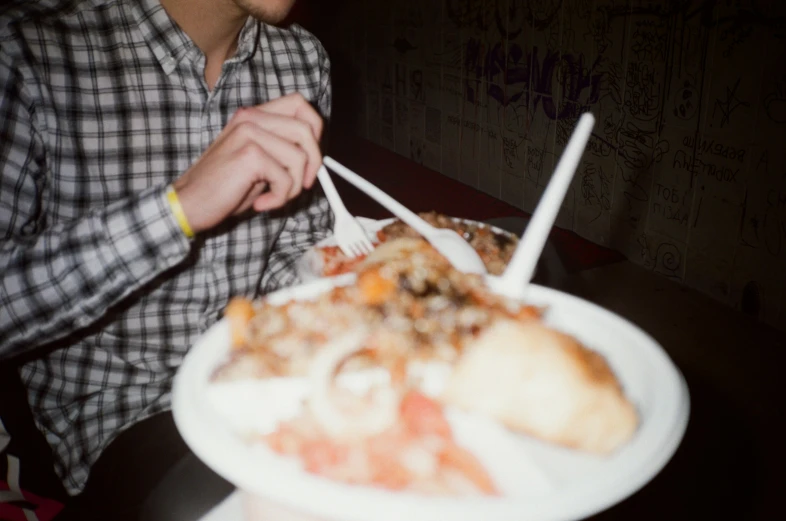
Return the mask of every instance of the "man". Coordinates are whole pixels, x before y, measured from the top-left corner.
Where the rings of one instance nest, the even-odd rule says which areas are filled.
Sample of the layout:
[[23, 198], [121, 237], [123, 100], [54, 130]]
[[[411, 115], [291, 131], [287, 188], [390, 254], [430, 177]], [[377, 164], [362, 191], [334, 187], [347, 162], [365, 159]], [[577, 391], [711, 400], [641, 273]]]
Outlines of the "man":
[[[77, 496], [62, 515], [67, 519], [135, 519], [144, 502], [149, 520], [151, 505], [167, 495], [173, 465], [195, 478], [185, 502], [206, 499], [205, 509], [232, 488], [196, 464], [177, 434], [168, 411], [173, 376], [193, 341], [219, 318], [230, 296], [257, 296], [296, 281], [292, 263], [330, 228], [330, 214], [323, 200], [311, 191], [321, 158], [322, 117], [330, 114], [329, 58], [316, 38], [298, 26], [282, 29], [273, 26], [288, 16], [293, 0], [48, 0], [19, 4], [0, 18], [0, 217], [0, 357], [37, 356], [20, 369], [37, 425], [54, 451], [55, 468], [69, 494]], [[178, 520], [174, 511], [162, 517]]]

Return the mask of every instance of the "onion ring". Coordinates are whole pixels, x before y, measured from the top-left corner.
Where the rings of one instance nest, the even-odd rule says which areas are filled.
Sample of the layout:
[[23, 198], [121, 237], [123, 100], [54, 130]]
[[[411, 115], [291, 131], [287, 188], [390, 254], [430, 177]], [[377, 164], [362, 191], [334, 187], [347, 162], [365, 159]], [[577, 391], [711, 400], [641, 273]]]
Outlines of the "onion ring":
[[372, 390], [372, 406], [362, 414], [348, 414], [336, 404], [336, 389], [334, 389], [334, 380], [341, 366], [348, 358], [365, 349], [365, 341], [368, 337], [368, 329], [359, 327], [325, 345], [317, 354], [312, 363], [310, 375], [313, 383], [312, 392], [308, 400], [308, 404], [315, 419], [333, 439], [364, 438], [378, 434], [395, 425], [399, 416], [400, 396], [391, 386]]

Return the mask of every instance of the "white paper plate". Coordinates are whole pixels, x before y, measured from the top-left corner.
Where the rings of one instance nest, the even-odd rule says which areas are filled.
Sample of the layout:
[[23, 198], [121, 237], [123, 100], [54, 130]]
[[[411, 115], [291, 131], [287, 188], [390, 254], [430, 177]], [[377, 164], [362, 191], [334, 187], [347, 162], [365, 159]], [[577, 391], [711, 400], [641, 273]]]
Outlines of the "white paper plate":
[[[652, 479], [670, 459], [683, 437], [689, 414], [688, 390], [683, 378], [659, 345], [643, 331], [616, 315], [581, 299], [544, 287], [532, 286], [527, 302], [550, 307], [544, 320], [550, 325], [571, 334], [605, 356], [640, 413], [641, 425], [633, 440], [608, 459], [591, 456], [509, 433], [495, 424], [448, 410], [448, 415], [458, 441], [471, 450], [482, 460], [506, 496], [500, 499], [480, 498], [438, 498], [344, 485], [302, 472], [295, 460], [278, 456], [262, 445], [246, 445], [237, 433], [255, 424], [260, 428], [270, 427], [270, 418], [292, 414], [294, 396], [304, 392], [303, 381], [280, 382], [277, 388], [261, 383], [225, 384], [221, 387], [207, 383], [212, 370], [225, 359], [229, 349], [228, 324], [221, 321], [203, 335], [186, 357], [176, 377], [173, 392], [173, 413], [178, 428], [189, 447], [209, 466], [239, 488], [335, 521], [410, 521], [571, 520], [587, 517], [628, 497]], [[336, 279], [324, 279], [278, 292], [270, 297], [273, 302], [313, 297], [340, 282]]]
[[[302, 282], [309, 282], [321, 278], [325, 278], [322, 274], [324, 264], [318, 248], [337, 245], [334, 237], [330, 236], [317, 243], [314, 247], [308, 250], [296, 263], [296, 272]], [[381, 220], [376, 220], [363, 217], [357, 217], [357, 219], [364, 228], [368, 231], [371, 236], [375, 237], [377, 232], [397, 219], [392, 218]], [[515, 235], [503, 229], [481, 222], [467, 219], [453, 218], [454, 221], [467, 223], [489, 228], [494, 232], [498, 234], [515, 237]]]

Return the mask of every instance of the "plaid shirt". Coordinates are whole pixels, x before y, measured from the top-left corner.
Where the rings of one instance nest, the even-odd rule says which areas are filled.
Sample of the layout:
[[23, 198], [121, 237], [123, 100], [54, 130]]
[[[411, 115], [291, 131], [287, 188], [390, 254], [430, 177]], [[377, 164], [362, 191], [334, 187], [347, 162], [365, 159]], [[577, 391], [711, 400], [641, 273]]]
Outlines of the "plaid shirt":
[[317, 38], [296, 25], [284, 30], [249, 19], [240, 34], [237, 53], [224, 66], [215, 89], [209, 91], [204, 80], [205, 57], [156, 0], [47, 0], [15, 7], [0, 17], [0, 175], [0, 356], [8, 357], [41, 349], [43, 355], [20, 369], [36, 421], [55, 452], [56, 469], [70, 494], [79, 493], [101, 451], [123, 428], [170, 407], [171, 381], [190, 345], [219, 318], [231, 295], [254, 297], [295, 281], [293, 262], [329, 229], [332, 217], [323, 197], [307, 193], [284, 211], [232, 220], [190, 242], [182, 233], [168, 206], [164, 189], [203, 153], [238, 107], [256, 105], [298, 90], [328, 117], [330, 105], [329, 61]]

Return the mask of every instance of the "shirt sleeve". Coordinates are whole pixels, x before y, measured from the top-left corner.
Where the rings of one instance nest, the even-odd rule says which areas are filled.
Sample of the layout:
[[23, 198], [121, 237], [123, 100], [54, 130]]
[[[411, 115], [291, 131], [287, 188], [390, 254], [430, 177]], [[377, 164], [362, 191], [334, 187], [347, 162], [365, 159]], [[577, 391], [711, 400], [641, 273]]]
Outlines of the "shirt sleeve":
[[46, 197], [51, 191], [43, 133], [37, 123], [35, 97], [26, 91], [23, 70], [13, 58], [0, 50], [0, 148], [0, 264], [3, 268], [0, 274], [0, 358], [9, 357], [61, 338], [91, 324], [103, 316], [109, 308], [159, 274], [182, 261], [190, 249], [189, 242], [180, 230], [168, 204], [164, 186], [151, 187], [130, 198], [87, 212], [81, 219], [53, 224], [48, 223]]

